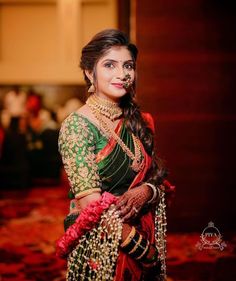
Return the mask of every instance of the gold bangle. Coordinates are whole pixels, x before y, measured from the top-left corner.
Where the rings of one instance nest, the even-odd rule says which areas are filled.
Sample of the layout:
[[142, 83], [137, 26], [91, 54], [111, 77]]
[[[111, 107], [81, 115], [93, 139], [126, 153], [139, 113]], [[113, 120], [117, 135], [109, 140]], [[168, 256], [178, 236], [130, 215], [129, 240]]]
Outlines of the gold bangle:
[[136, 230], [134, 226], [132, 226], [132, 228], [130, 232], [126, 238], [125, 241], [122, 242], [121, 247], [125, 247], [126, 246], [130, 243], [136, 232]]
[[147, 252], [149, 247], [149, 242], [147, 239], [147, 243], [146, 247], [141, 255], [135, 259], [137, 260], [141, 259]]
[[140, 233], [139, 238], [136, 244], [133, 249], [132, 249], [127, 253], [130, 254], [134, 253], [140, 244], [142, 240], [142, 236]]

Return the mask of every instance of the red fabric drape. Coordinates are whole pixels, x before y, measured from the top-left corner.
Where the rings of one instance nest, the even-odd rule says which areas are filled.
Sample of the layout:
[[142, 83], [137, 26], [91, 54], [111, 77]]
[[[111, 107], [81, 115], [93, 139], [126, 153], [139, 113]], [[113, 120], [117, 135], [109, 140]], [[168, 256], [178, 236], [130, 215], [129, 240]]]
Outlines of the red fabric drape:
[[[114, 281], [139, 281], [142, 273], [142, 269], [138, 263], [127, 254], [120, 250], [115, 273]], [[140, 233], [153, 244], [155, 240], [155, 231], [154, 218], [153, 213], [150, 211], [144, 215], [140, 216], [139, 231]], [[137, 174], [134, 180], [129, 188], [134, 188], [138, 185], [143, 181], [148, 170], [151, 164], [151, 157], [147, 154], [142, 145], [142, 152], [144, 156], [144, 160], [145, 162], [144, 169]], [[143, 114], [144, 118], [148, 124], [148, 125], [154, 132], [154, 123], [152, 118], [150, 114]]]

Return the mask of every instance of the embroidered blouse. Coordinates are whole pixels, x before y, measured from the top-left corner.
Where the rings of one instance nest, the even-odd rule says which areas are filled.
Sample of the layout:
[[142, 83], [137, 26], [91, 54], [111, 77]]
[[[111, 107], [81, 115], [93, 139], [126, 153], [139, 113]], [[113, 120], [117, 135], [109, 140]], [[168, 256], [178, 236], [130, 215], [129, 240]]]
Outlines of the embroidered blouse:
[[[136, 174], [131, 168], [132, 161], [124, 152], [118, 144], [109, 140], [99, 128], [83, 115], [74, 112], [67, 117], [62, 124], [59, 136], [59, 150], [61, 154], [65, 170], [67, 174], [72, 191], [77, 199], [97, 191], [103, 192], [108, 191], [116, 195], [121, 195], [126, 191], [133, 180]], [[134, 147], [132, 138], [125, 127], [122, 122], [117, 131], [120, 137], [132, 151], [134, 151]]]

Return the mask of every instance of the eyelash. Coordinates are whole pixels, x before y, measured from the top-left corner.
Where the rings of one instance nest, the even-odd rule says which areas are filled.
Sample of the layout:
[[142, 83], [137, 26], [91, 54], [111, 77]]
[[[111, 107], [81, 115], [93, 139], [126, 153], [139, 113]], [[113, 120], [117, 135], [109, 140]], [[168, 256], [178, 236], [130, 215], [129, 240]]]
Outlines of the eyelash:
[[124, 67], [129, 70], [133, 70], [134, 69], [134, 65], [132, 64], [125, 64]]
[[114, 67], [114, 64], [112, 63], [106, 63], [104, 66], [107, 68], [111, 68], [111, 66]]
[[[125, 63], [124, 68], [128, 70], [133, 70], [134, 69], [134, 65], [132, 64], [126, 64]], [[107, 68], [114, 68], [115, 67], [113, 63], [106, 63], [104, 66]]]

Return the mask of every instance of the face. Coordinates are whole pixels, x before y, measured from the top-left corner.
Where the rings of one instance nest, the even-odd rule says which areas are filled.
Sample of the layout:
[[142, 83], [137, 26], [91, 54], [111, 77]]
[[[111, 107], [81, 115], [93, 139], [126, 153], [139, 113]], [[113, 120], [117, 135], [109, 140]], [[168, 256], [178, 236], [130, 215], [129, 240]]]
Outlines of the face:
[[121, 97], [125, 95], [127, 91], [123, 85], [125, 76], [130, 75], [131, 82], [133, 82], [135, 77], [135, 64], [128, 49], [124, 46], [120, 46], [118, 47], [113, 47], [102, 57], [98, 61], [96, 67], [96, 80], [95, 82], [96, 94], [101, 97], [114, 101], [118, 101]]

